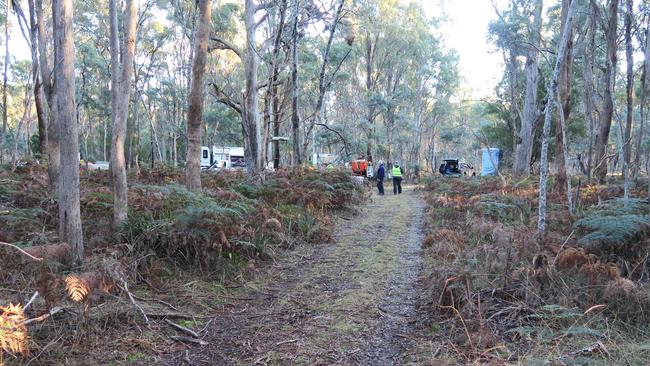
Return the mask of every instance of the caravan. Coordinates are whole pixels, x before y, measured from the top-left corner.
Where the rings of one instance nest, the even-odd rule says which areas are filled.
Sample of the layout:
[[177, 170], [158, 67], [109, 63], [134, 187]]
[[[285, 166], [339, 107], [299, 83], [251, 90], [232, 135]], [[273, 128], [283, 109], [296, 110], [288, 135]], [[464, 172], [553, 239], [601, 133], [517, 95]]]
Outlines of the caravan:
[[202, 170], [224, 168], [228, 169], [233, 168], [243, 168], [246, 166], [244, 156], [244, 147], [223, 147], [211, 146], [213, 147], [201, 146], [201, 156], [200, 165]]

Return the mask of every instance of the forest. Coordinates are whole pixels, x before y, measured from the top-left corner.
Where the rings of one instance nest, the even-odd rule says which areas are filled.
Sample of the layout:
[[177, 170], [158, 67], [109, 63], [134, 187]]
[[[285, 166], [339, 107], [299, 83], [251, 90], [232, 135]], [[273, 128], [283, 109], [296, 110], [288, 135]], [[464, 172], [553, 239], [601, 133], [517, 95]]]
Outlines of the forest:
[[[2, 88], [0, 143], [0, 365], [287, 365], [291, 364], [412, 365], [492, 364], [497, 365], [646, 365], [650, 356], [650, 137], [648, 125], [650, 93], [650, 2], [637, 0], [5, 0], [0, 8]], [[481, 33], [454, 37], [454, 23], [469, 15], [486, 20]], [[470, 38], [486, 45], [490, 54], [475, 60], [465, 52]], [[469, 67], [495, 76], [491, 85], [479, 85]], [[451, 177], [443, 167], [452, 158], [461, 170]]]

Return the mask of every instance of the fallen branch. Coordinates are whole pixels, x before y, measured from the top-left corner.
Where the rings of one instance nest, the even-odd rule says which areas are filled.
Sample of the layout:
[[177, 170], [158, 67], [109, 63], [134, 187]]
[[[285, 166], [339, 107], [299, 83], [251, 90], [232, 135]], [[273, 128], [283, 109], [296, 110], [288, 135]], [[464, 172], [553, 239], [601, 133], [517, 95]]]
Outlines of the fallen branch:
[[147, 315], [144, 311], [137, 303], [133, 297], [132, 293], [128, 290], [128, 285], [126, 281], [122, 278], [121, 279], [123, 285], [123, 289], [127, 294], [132, 303], [141, 313], [142, 314], [146, 324], [148, 325], [149, 324], [149, 320]]
[[23, 312], [30, 306], [39, 294], [39, 293], [37, 290], [32, 296], [30, 299], [23, 308]]
[[294, 343], [300, 341], [297, 339], [289, 339], [291, 340], [287, 340], [279, 342], [276, 343], [276, 346], [279, 346], [283, 344]]
[[0, 245], [3, 245], [11, 247], [18, 250], [18, 251], [32, 259], [36, 261], [43, 261], [43, 258], [39, 258], [34, 256], [17, 246], [16, 245], [0, 241]]
[[174, 318], [190, 320], [194, 320], [197, 318], [208, 318], [206, 317], [196, 317], [183, 314], [179, 313], [146, 313], [147, 316], [151, 318]]
[[202, 346], [209, 345], [209, 343], [203, 340], [184, 336], [171, 336], [170, 338], [176, 341], [180, 342], [197, 344]]
[[39, 322], [45, 320], [50, 317], [51, 317], [60, 312], [69, 309], [69, 307], [55, 307], [51, 309], [50, 308], [49, 312], [42, 315], [38, 317], [25, 320], [22, 325], [27, 325], [32, 323], [35, 322]]
[[198, 334], [192, 330], [186, 327], [180, 325], [168, 319], [164, 319], [165, 322], [174, 328], [190, 335], [195, 338], [199, 338]]

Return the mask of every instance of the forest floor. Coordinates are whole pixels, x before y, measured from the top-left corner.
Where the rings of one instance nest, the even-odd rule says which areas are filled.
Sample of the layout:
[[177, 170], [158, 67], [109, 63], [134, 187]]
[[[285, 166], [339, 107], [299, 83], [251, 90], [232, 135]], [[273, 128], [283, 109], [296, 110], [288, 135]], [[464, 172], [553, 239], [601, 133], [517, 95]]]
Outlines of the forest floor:
[[176, 355], [175, 360], [190, 360], [194, 364], [303, 364], [316, 365], [339, 364], [390, 365], [399, 363], [402, 353], [411, 346], [417, 297], [416, 280], [421, 268], [422, 221], [424, 204], [421, 193], [408, 186], [400, 196], [389, 192], [384, 196], [376, 195], [353, 216], [339, 215], [334, 230], [335, 244], [316, 246], [303, 246], [279, 258], [252, 281], [230, 291], [227, 298], [235, 300], [223, 304], [211, 323], [204, 338], [210, 345], [194, 349], [188, 354], [181, 352]]
[[[606, 186], [582, 186], [576, 214], [568, 214], [564, 195], [550, 191], [547, 236], [536, 238], [537, 182], [531, 178], [505, 184], [496, 178], [427, 178], [427, 184], [406, 187], [401, 195], [378, 196], [370, 186], [355, 185], [346, 172], [295, 171], [278, 173], [263, 183], [247, 181], [240, 173], [205, 175], [202, 194], [185, 191], [178, 171], [145, 171], [130, 190], [130, 220], [114, 234], [110, 229], [111, 199], [105, 174], [83, 176], [82, 208], [88, 248], [83, 269], [74, 269], [43, 248], [56, 248], [56, 206], [44, 182], [45, 171], [37, 170], [16, 175], [0, 174], [0, 241], [13, 242], [49, 258], [41, 263], [28, 261], [10, 248], [0, 249], [0, 341], [15, 334], [25, 352], [0, 352], [0, 364], [13, 365], [431, 365], [487, 364], [492, 365], [611, 365], [646, 365], [650, 352], [650, 201], [645, 198], [646, 186], [636, 183], [631, 200], [621, 200], [623, 191], [618, 181]], [[73, 298], [66, 282], [73, 276], [85, 281], [89, 291], [80, 301]], [[28, 310], [7, 324], [5, 304], [25, 303], [36, 298]], [[26, 318], [31, 322], [26, 329], [12, 325]]]

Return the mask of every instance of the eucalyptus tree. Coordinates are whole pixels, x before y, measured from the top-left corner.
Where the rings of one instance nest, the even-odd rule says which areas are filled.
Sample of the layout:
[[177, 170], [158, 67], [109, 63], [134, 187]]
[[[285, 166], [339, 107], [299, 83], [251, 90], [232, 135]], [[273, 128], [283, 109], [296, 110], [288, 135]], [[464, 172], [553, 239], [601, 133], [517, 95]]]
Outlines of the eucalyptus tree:
[[[602, 96], [602, 101], [595, 142], [595, 176], [600, 183], [604, 183], [607, 172], [608, 161], [609, 159], [606, 152], [614, 109], [613, 100], [613, 90], [614, 80], [616, 76], [617, 46], [619, 0], [608, 0], [607, 7], [607, 21], [603, 23], [606, 45], [606, 52], [604, 70], [602, 77], [602, 83], [603, 87]], [[599, 11], [600, 7], [592, 6], [592, 11]]]
[[61, 144], [60, 155], [61, 167], [59, 185], [59, 226], [60, 238], [69, 244], [72, 249], [73, 262], [78, 265], [83, 261], [84, 248], [80, 210], [79, 183], [79, 151], [77, 122], [75, 114], [75, 75], [74, 71], [75, 57], [72, 22], [73, 16], [73, 7], [72, 0], [52, 0], [54, 46], [54, 64], [56, 104], [60, 130]]
[[[558, 97], [558, 91], [560, 79], [560, 74], [566, 61], [567, 54], [573, 33], [573, 24], [576, 5], [579, 2], [574, 0], [568, 7], [560, 41], [558, 45], [556, 59], [552, 77], [547, 86], [547, 100], [544, 118], [540, 170], [539, 196], [538, 205], [538, 231], [541, 239], [545, 231], [546, 223], [546, 201], [548, 166], [548, 150], [551, 122], [556, 106], [561, 106]], [[569, 206], [569, 210], [572, 211], [571, 193], [568, 191]]]
[[113, 223], [116, 227], [126, 220], [128, 204], [125, 147], [131, 86], [131, 82], [134, 66], [137, 9], [135, 0], [127, 0], [123, 14], [123, 26], [122, 31], [124, 37], [121, 43], [119, 39], [118, 10], [116, 0], [110, 0], [109, 7], [110, 11], [111, 79], [112, 123], [113, 122], [111, 152], [111, 177], [113, 193]]
[[52, 33], [48, 34], [46, 24], [45, 10], [43, 4], [43, 0], [35, 0], [35, 7], [38, 30], [38, 41], [39, 67], [41, 79], [47, 103], [46, 113], [47, 117], [47, 151], [49, 184], [53, 188], [57, 188], [59, 180], [59, 175], [61, 168], [61, 159], [59, 139], [59, 134], [58, 109], [55, 102], [54, 85], [54, 74], [52, 71], [51, 53], [49, 51], [50, 38]]
[[196, 191], [201, 190], [200, 167], [201, 141], [201, 121], [203, 113], [204, 95], [203, 89], [204, 87], [203, 82], [206, 66], [208, 43], [210, 35], [211, 13], [211, 0], [199, 0], [199, 24], [194, 43], [194, 56], [192, 68], [192, 81], [188, 103], [187, 125], [188, 143], [185, 172], [186, 185], [189, 190]]

